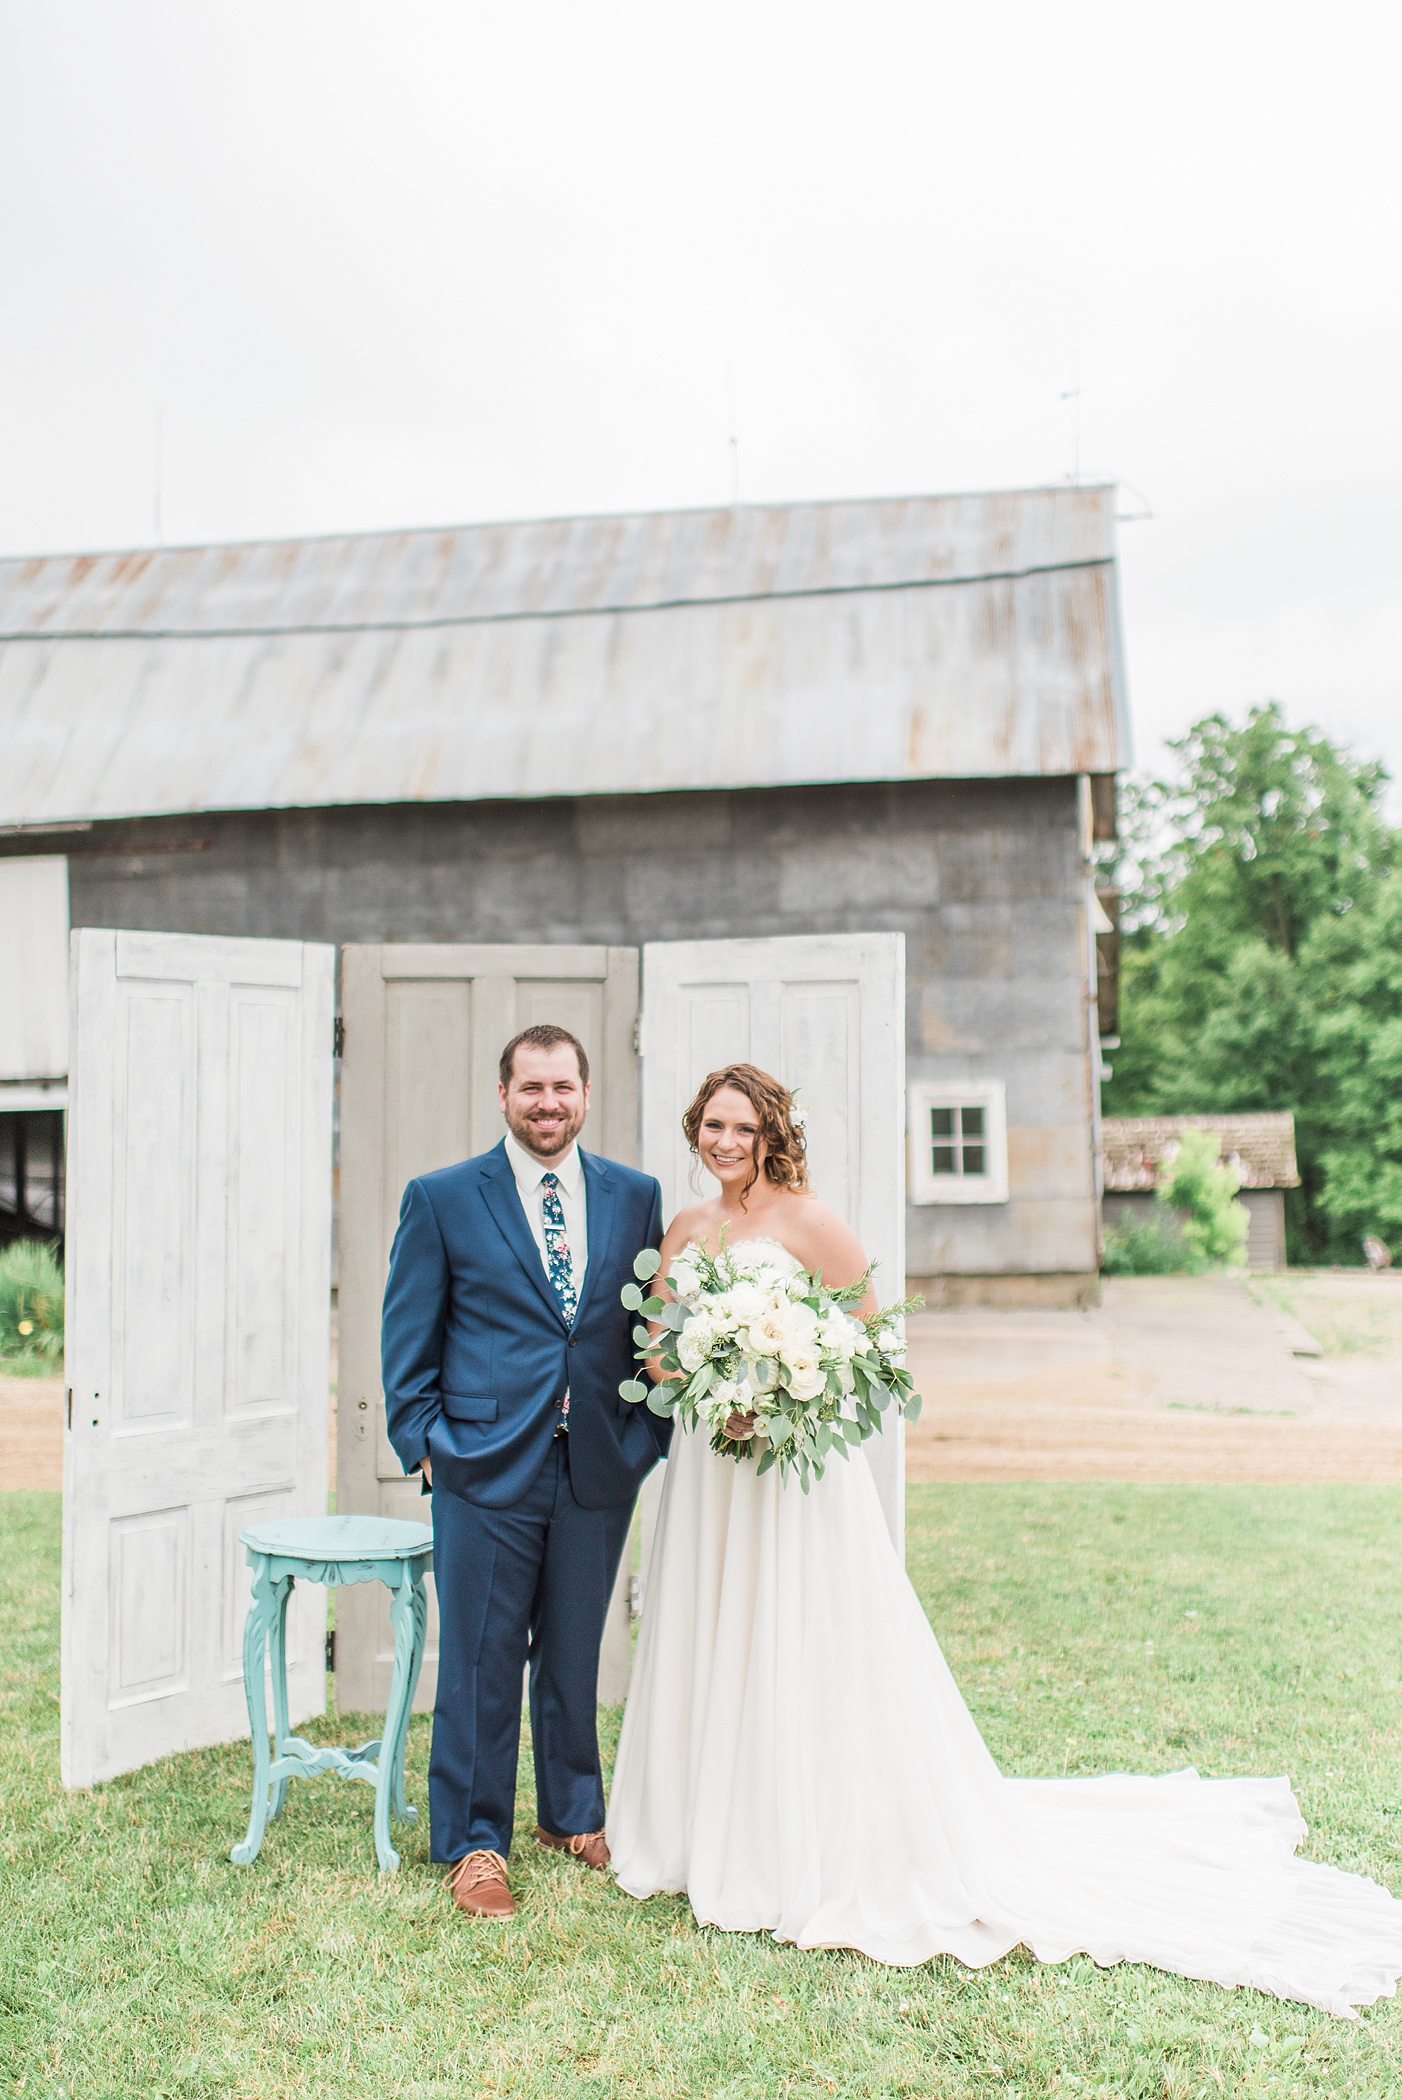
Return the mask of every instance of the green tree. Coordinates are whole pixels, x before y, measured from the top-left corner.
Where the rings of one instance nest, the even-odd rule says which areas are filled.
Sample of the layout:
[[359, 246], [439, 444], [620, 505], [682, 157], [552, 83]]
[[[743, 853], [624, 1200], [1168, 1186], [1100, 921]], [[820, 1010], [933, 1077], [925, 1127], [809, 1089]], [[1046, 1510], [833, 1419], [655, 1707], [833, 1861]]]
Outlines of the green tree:
[[1183, 1113], [1290, 1109], [1295, 1113], [1303, 1188], [1289, 1210], [1291, 1257], [1357, 1260], [1360, 1232], [1402, 1227], [1402, 1134], [1395, 1131], [1402, 1000], [1398, 956], [1398, 842], [1381, 809], [1388, 776], [1311, 729], [1291, 730], [1278, 703], [1254, 708], [1241, 728], [1215, 713], [1170, 746], [1181, 766], [1178, 778], [1131, 785], [1127, 803], [1121, 1036], [1104, 1102], [1108, 1114]]

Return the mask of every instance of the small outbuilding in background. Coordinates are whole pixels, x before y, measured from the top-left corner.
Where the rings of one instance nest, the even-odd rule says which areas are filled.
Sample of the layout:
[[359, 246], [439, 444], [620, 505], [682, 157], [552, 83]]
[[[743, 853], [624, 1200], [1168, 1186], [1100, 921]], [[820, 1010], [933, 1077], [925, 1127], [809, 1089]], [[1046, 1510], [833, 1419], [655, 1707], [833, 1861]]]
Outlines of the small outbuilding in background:
[[1105, 1118], [1102, 1124], [1103, 1176], [1103, 1221], [1106, 1230], [1144, 1221], [1151, 1212], [1162, 1172], [1176, 1154], [1183, 1133], [1189, 1129], [1205, 1130], [1217, 1137], [1220, 1161], [1238, 1174], [1241, 1184], [1238, 1200], [1248, 1212], [1247, 1264], [1251, 1270], [1279, 1270], [1286, 1264], [1284, 1190], [1299, 1185], [1292, 1113], [1273, 1112], [1241, 1115], [1126, 1118]]

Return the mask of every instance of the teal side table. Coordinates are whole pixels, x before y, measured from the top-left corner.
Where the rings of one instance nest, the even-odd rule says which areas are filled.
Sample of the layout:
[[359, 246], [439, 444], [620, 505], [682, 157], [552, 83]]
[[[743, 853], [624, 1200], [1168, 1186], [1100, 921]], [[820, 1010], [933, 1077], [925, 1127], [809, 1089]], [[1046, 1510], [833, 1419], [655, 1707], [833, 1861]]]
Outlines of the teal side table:
[[[404, 1800], [404, 1763], [408, 1721], [423, 1655], [427, 1615], [426, 1577], [433, 1565], [431, 1528], [418, 1523], [367, 1516], [330, 1516], [279, 1520], [253, 1526], [239, 1535], [254, 1573], [252, 1598], [243, 1636], [243, 1676], [253, 1744], [254, 1772], [252, 1807], [247, 1837], [230, 1852], [233, 1863], [251, 1865], [260, 1850], [267, 1821], [281, 1814], [288, 1775], [312, 1777], [328, 1771], [370, 1783], [375, 1789], [374, 1835], [380, 1870], [393, 1873], [401, 1862], [390, 1842], [390, 1813], [412, 1824], [418, 1815]], [[319, 1748], [289, 1733], [285, 1646], [287, 1605], [295, 1579], [331, 1586], [379, 1580], [390, 1588], [394, 1662], [383, 1737], [354, 1749]], [[265, 1701], [264, 1656], [270, 1648], [274, 1738], [270, 1752]]]

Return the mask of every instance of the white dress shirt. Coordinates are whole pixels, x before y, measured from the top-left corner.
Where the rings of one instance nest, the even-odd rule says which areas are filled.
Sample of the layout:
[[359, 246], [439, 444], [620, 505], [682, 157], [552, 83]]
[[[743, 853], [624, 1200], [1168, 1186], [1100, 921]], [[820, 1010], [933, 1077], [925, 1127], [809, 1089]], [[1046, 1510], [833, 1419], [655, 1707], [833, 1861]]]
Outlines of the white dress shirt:
[[585, 1181], [577, 1142], [556, 1160], [543, 1165], [507, 1131], [504, 1142], [526, 1218], [549, 1280], [549, 1267], [542, 1210], [544, 1192], [540, 1184], [546, 1171], [556, 1174], [577, 1304], [582, 1297], [587, 1261], [587, 1217]]

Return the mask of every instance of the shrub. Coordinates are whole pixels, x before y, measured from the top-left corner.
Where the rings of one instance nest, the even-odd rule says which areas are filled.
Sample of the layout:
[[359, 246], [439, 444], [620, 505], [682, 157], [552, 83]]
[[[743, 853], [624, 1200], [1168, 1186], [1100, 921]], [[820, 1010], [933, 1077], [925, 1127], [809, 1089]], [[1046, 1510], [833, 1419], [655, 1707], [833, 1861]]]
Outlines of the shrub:
[[1169, 1216], [1155, 1214], [1140, 1222], [1118, 1225], [1106, 1234], [1101, 1265], [1103, 1273], [1114, 1276], [1136, 1276], [1184, 1273], [1196, 1266], [1176, 1222]]
[[1218, 1142], [1210, 1132], [1189, 1128], [1184, 1132], [1166, 1178], [1161, 1181], [1157, 1199], [1177, 1214], [1183, 1241], [1196, 1269], [1244, 1267], [1249, 1221], [1245, 1208], [1236, 1201], [1241, 1180], [1233, 1170], [1218, 1163]]
[[19, 1241], [0, 1251], [0, 1361], [9, 1361], [11, 1368], [49, 1372], [62, 1368], [64, 1346], [64, 1281], [62, 1271], [50, 1247], [35, 1241]]

